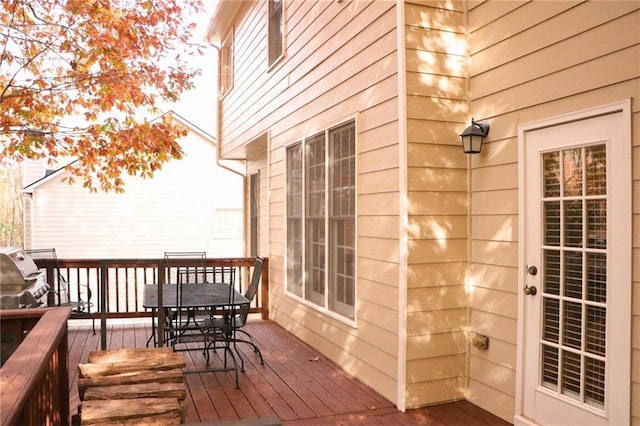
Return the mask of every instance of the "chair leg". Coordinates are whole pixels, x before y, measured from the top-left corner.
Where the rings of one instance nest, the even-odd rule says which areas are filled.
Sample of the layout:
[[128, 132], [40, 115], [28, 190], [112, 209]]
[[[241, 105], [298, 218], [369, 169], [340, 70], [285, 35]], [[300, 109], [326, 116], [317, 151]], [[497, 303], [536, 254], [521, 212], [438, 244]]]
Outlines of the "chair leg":
[[225, 348], [224, 363], [224, 367], [227, 368], [227, 352], [228, 352], [232, 359], [234, 365], [234, 369], [235, 379], [236, 384], [235, 388], [238, 389], [240, 388], [239, 383], [239, 377], [238, 368], [235, 356], [234, 356], [233, 352], [230, 347], [229, 344], [226, 344], [224, 350]]
[[236, 344], [236, 341], [234, 337], [233, 342], [233, 347], [240, 360], [241, 366], [240, 371], [244, 373], [245, 372], [244, 363], [244, 358], [243, 358], [241, 353]]
[[259, 352], [259, 351], [256, 344], [255, 343], [254, 339], [251, 334], [246, 331], [242, 329], [238, 329], [237, 331], [242, 333], [246, 335], [249, 339], [250, 341], [249, 343], [253, 346], [254, 350], [254, 352]]
[[248, 340], [240, 339], [236, 339], [234, 340], [238, 343], [245, 343], [251, 346], [252, 346], [254, 353], [258, 354], [258, 355], [260, 359], [260, 364], [264, 366], [264, 360], [260, 350], [254, 340], [252, 336], [247, 332], [241, 329], [239, 329], [235, 331], [241, 332], [250, 338]]

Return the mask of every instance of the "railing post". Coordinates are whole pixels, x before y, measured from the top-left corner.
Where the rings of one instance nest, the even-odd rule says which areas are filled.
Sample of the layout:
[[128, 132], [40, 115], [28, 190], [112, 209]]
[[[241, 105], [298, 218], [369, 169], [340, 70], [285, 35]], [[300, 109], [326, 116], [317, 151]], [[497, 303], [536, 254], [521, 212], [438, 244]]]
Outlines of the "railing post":
[[261, 283], [262, 287], [261, 296], [261, 312], [263, 320], [269, 320], [269, 265], [268, 258], [265, 259], [261, 275]]
[[107, 291], [107, 283], [108, 269], [106, 264], [103, 260], [100, 265], [100, 324], [101, 346], [101, 350], [107, 350]]
[[165, 324], [166, 320], [165, 315], [165, 311], [163, 307], [163, 285], [165, 282], [165, 267], [164, 263], [159, 263], [158, 270], [158, 286], [157, 290], [158, 296], [158, 307], [157, 311], [158, 321], [158, 334], [156, 338], [159, 347], [163, 347], [164, 345]]

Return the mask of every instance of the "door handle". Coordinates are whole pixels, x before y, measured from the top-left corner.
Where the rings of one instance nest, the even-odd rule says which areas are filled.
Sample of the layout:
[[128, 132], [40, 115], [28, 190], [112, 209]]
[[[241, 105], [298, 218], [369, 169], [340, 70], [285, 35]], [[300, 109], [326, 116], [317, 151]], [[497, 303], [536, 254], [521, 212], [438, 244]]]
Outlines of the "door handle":
[[537, 288], [534, 286], [530, 286], [526, 285], [524, 289], [525, 296], [526, 295], [531, 296], [535, 296], [537, 293]]

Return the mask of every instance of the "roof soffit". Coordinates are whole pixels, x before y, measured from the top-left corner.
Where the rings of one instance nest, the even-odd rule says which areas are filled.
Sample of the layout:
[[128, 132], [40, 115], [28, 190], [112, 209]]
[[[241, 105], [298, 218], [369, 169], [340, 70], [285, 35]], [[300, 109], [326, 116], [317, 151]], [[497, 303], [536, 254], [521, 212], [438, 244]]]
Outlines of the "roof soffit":
[[254, 1], [220, 0], [217, 5], [212, 17], [211, 18], [204, 38], [206, 42], [220, 44], [233, 25], [234, 19], [241, 7], [249, 3], [254, 3]]

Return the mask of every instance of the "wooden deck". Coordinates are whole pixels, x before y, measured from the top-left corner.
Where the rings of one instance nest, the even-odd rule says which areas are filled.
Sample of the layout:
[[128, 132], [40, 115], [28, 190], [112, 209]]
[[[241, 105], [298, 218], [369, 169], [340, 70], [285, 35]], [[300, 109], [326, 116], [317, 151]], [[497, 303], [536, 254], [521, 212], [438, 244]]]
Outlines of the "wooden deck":
[[[330, 361], [271, 321], [254, 320], [247, 326], [263, 353], [266, 365], [260, 365], [258, 357], [243, 344], [246, 372], [240, 374], [240, 389], [235, 389], [232, 374], [227, 372], [187, 373], [186, 423], [192, 424], [243, 421], [260, 418], [276, 419], [287, 425], [337, 425], [360, 424], [425, 425], [507, 425], [510, 424], [466, 401], [462, 401], [400, 412], [391, 403], [357, 380], [349, 376]], [[72, 414], [76, 414], [79, 401], [77, 386], [77, 364], [87, 362], [89, 351], [99, 350], [99, 333], [94, 336], [89, 326], [69, 323], [70, 409]], [[131, 347], [144, 347], [150, 333], [149, 323], [127, 323], [109, 324], [108, 337], [108, 349]], [[206, 367], [202, 352], [185, 352], [188, 371]], [[220, 359], [212, 359], [212, 363], [220, 363]]]

